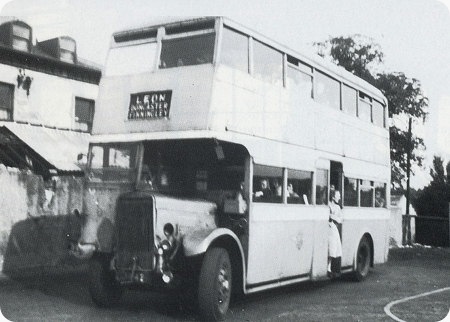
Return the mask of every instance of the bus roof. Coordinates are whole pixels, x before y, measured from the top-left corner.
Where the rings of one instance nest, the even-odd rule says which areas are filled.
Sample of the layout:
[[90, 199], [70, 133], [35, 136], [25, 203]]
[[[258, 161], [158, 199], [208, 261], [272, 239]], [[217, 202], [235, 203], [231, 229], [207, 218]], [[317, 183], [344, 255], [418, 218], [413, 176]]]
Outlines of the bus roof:
[[128, 36], [144, 33], [147, 31], [154, 30], [160, 27], [173, 27], [205, 22], [210, 21], [221, 20], [223, 24], [261, 41], [277, 50], [292, 56], [316, 68], [325, 72], [336, 79], [344, 80], [351, 85], [355, 86], [372, 95], [386, 105], [387, 101], [381, 91], [366, 81], [349, 72], [342, 67], [324, 59], [316, 53], [311, 48], [303, 47], [300, 51], [292, 49], [249, 28], [233, 20], [226, 17], [216, 16], [208, 16], [206, 17], [164, 17], [156, 19], [152, 24], [139, 27], [133, 27], [129, 29], [118, 31], [113, 34], [113, 41], [119, 37]]

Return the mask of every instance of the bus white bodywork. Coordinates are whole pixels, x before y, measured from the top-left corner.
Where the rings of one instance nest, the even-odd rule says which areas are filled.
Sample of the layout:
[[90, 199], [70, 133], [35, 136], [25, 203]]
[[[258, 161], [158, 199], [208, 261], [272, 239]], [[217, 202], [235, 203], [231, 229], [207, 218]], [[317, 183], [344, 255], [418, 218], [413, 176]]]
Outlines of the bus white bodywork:
[[[165, 240], [171, 248], [176, 243], [186, 258], [202, 257], [198, 299], [203, 317], [210, 319], [224, 318], [230, 298], [209, 302], [205, 294], [214, 296], [215, 290], [205, 290], [201, 280], [208, 274], [205, 270], [212, 258], [223, 263], [231, 262], [234, 281], [239, 281], [244, 294], [301, 281], [327, 278], [329, 213], [327, 202], [331, 188], [340, 190], [344, 196], [342, 239], [343, 250], [342, 267], [344, 272], [360, 272], [359, 262], [382, 263], [387, 260], [388, 243], [387, 238], [390, 171], [386, 100], [377, 89], [340, 68], [326, 63], [317, 58], [301, 55], [225, 18], [202, 18], [124, 31], [114, 34], [96, 109], [90, 153], [91, 164], [84, 210], [96, 226], [106, 220], [120, 232], [120, 223], [127, 224], [118, 212], [133, 209], [142, 200], [153, 213], [147, 233], [154, 236], [151, 243], [159, 251]], [[94, 243], [96, 251], [102, 259], [96, 267], [104, 267], [104, 257], [118, 267], [115, 282], [151, 285], [154, 280], [144, 274], [158, 268], [168, 285], [177, 272], [176, 264], [162, 263], [163, 255], [149, 249], [149, 254], [122, 255], [125, 246], [114, 246], [111, 237], [108, 245], [102, 245], [98, 238], [85, 233], [81, 241]], [[279, 197], [263, 202], [255, 198], [256, 181], [264, 177], [280, 182], [283, 190]], [[242, 40], [248, 54], [248, 66], [225, 64], [234, 57], [226, 48], [227, 36]], [[211, 57], [194, 57], [190, 51], [179, 58], [169, 50], [179, 50], [187, 38], [191, 44], [201, 43]], [[240, 180], [246, 209], [243, 213], [227, 214], [225, 205], [239, 189]], [[275, 63], [272, 73], [280, 76], [264, 75], [264, 68], [258, 69], [258, 50], [267, 51], [260, 57], [279, 57], [279, 71]], [[289, 70], [311, 82], [310, 96], [293, 82]], [[116, 174], [105, 180], [106, 175], [121, 168], [120, 157], [128, 163], [127, 180], [118, 180]], [[106, 305], [116, 297], [95, 289], [90, 291], [98, 304]], [[169, 190], [145, 186], [144, 173], [149, 173]], [[221, 281], [218, 292], [230, 292], [229, 281], [220, 272], [212, 274]], [[186, 170], [174, 169], [180, 154], [185, 154]], [[177, 190], [192, 189], [178, 195], [167, 187], [178, 177]], [[291, 199], [286, 191], [289, 184], [294, 185], [299, 199]], [[356, 101], [348, 104], [357, 114], [345, 113], [348, 94]], [[363, 240], [368, 252], [364, 258], [358, 251]], [[382, 194], [382, 206], [374, 197]], [[98, 176], [94, 163], [101, 163]], [[310, 71], [302, 73], [305, 65]], [[218, 172], [220, 180], [213, 177]], [[121, 200], [129, 206], [121, 206]]]

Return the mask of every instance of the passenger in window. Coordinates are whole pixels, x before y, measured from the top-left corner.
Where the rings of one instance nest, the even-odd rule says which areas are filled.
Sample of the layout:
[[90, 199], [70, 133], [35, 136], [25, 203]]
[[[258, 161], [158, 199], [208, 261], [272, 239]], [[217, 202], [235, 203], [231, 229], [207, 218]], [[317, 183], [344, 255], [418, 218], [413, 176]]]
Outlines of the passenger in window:
[[275, 196], [280, 197], [282, 196], [282, 187], [278, 179], [276, 179], [273, 181], [274, 193], [275, 191]]
[[292, 183], [289, 183], [287, 187], [287, 191], [289, 199], [290, 198], [298, 198], [300, 197], [294, 190]]
[[245, 193], [244, 186], [244, 182], [241, 182], [239, 191], [237, 192], [235, 198], [238, 203], [238, 210], [240, 214], [242, 214], [246, 212], [247, 208], [247, 203], [244, 197]]
[[269, 183], [267, 179], [261, 179], [260, 184], [260, 189], [254, 193], [256, 198], [266, 199], [272, 196], [273, 194], [269, 187]]
[[341, 208], [339, 204], [341, 195], [339, 191], [335, 190], [332, 197], [329, 207], [330, 211], [329, 222], [328, 247], [328, 277], [336, 277], [340, 275], [341, 269], [342, 246], [340, 233], [338, 228], [342, 223], [343, 221]]
[[209, 63], [210, 61], [210, 60], [207, 55], [207, 54], [202, 53], [204, 54], [199, 55], [201, 56], [196, 57], [196, 64], [202, 64]]
[[148, 165], [144, 164], [142, 167], [141, 181], [144, 185], [143, 188], [148, 189], [154, 190], [156, 187], [156, 176], [153, 175]]
[[382, 191], [376, 191], [375, 196], [375, 207], [385, 207], [385, 199], [382, 197], [381, 192]]

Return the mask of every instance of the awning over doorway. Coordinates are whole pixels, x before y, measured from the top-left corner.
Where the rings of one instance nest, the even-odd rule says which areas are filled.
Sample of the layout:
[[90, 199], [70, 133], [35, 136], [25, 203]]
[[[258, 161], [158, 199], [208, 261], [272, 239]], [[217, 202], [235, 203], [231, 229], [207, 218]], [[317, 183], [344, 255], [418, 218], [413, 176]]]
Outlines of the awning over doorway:
[[0, 122], [0, 162], [7, 166], [23, 169], [29, 169], [36, 173], [47, 177], [51, 173], [75, 173], [82, 174], [82, 170], [78, 162], [79, 154], [87, 154], [90, 134], [86, 133], [64, 130], [11, 122]]

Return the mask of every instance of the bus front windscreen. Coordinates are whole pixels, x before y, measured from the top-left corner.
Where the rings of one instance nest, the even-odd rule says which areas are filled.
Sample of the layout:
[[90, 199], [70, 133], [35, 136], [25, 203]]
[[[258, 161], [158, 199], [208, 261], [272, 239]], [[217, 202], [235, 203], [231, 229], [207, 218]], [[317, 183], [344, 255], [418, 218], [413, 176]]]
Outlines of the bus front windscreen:
[[137, 144], [103, 144], [101, 145], [92, 145], [90, 151], [89, 176], [91, 180], [111, 181], [132, 182], [136, 180], [136, 160]]
[[134, 45], [117, 47], [109, 50], [108, 56], [105, 69], [105, 76], [115, 76], [132, 75], [141, 73], [150, 72], [154, 70], [157, 45], [156, 41]]
[[208, 64], [213, 62], [215, 39], [215, 33], [208, 33], [199, 35], [186, 37], [168, 39], [162, 40], [162, 45], [160, 63], [160, 69], [193, 65]]

